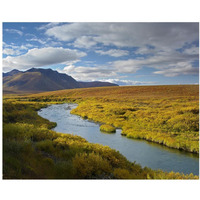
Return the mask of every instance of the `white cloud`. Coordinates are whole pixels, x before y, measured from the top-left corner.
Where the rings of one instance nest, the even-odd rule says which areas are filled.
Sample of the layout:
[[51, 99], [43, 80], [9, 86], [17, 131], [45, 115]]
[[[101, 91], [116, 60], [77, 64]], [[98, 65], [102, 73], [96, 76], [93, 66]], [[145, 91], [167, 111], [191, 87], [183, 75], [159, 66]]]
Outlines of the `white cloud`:
[[154, 73], [157, 74], [161, 74], [165, 76], [176, 76], [182, 74], [198, 74], [196, 68], [192, 66], [192, 62], [199, 59], [198, 58], [198, 54], [193, 54], [196, 52], [192, 51], [194, 53], [190, 55], [191, 54], [186, 54], [186, 52], [182, 53], [176, 51], [166, 52], [162, 51], [154, 55], [150, 56], [146, 58], [142, 58], [125, 60], [120, 60], [112, 62], [110, 64], [116, 71], [118, 73], [136, 73], [136, 72], [144, 67], [148, 67], [158, 70]]
[[[198, 59], [198, 54], [191, 54], [181, 53], [177, 51], [161, 51], [156, 55], [151, 55], [146, 58], [142, 58], [123, 60], [118, 60], [107, 63], [102, 66], [88, 67], [84, 66], [80, 66], [76, 67], [72, 65], [70, 66], [66, 66], [61, 72], [66, 73], [72, 76], [78, 80], [84, 80], [88, 81], [109, 78], [113, 80], [117, 80], [116, 77], [120, 77], [124, 74], [133, 74], [135, 73], [144, 67], [146, 67], [156, 70], [152, 73], [158, 74], [169, 77], [181, 75], [186, 75], [190, 74], [198, 75], [198, 68], [193, 67], [192, 64], [193, 61]], [[123, 83], [118, 80], [118, 84], [122, 85], [123, 84], [131, 85], [140, 84], [140, 82], [128, 82], [124, 81]], [[143, 82], [142, 84], [154, 84], [154, 82]]]
[[61, 73], [65, 73], [72, 76], [73, 77], [77, 80], [84, 81], [91, 81], [98, 80], [103, 78], [112, 77], [117, 75], [113, 69], [106, 67], [87, 67], [79, 66], [77, 67], [73, 65], [65, 66], [63, 70], [57, 70]]
[[3, 43], [3, 49], [2, 53], [5, 55], [19, 55], [23, 53], [31, 47], [33, 47], [33, 45], [27, 43], [27, 44], [19, 46], [15, 45], [11, 43], [12, 44], [8, 44], [4, 42]]
[[23, 32], [19, 30], [15, 29], [5, 29], [3, 30], [9, 33], [17, 34], [21, 36], [23, 35]]
[[198, 39], [198, 23], [71, 23], [53, 27], [46, 30], [46, 34], [49, 36], [52, 36], [62, 41], [75, 41], [75, 45], [82, 37], [89, 37], [93, 42], [100, 43], [106, 45], [114, 45], [120, 47], [141, 47], [147, 45], [151, 45], [162, 49], [162, 47], [176, 48], [180, 48], [186, 43], [190, 43]]
[[138, 54], [144, 55], [149, 54], [154, 54], [159, 52], [159, 50], [158, 49], [147, 47], [149, 46], [146, 46], [139, 48], [133, 53]]
[[74, 65], [71, 65], [64, 67], [63, 70], [57, 70], [63, 73], [69, 74], [75, 70], [75, 66]]
[[46, 42], [46, 41], [36, 38], [32, 38], [30, 39], [26, 39], [26, 41], [35, 42], [37, 42], [41, 44], [45, 44]]
[[54, 27], [55, 26], [57, 26], [62, 23], [58, 22], [51, 22], [49, 23], [48, 23], [39, 27], [40, 28], [36, 28], [39, 30], [43, 30]]
[[134, 73], [140, 69], [141, 69], [143, 65], [142, 64], [140, 60], [130, 59], [126, 60], [120, 60], [112, 62], [109, 64], [119, 73]]
[[[26, 54], [14, 57], [8, 56], [3, 59], [3, 66], [6, 71], [14, 68], [25, 69], [32, 67], [39, 67], [57, 64], [64, 64], [68, 65], [61, 71], [70, 75], [79, 80], [86, 80], [88, 81], [102, 79], [111, 79], [117, 81], [116, 77], [119, 77], [120, 73], [124, 74], [129, 73], [135, 73], [144, 67], [148, 67], [154, 70], [153, 74], [159, 74], [165, 76], [177, 76], [183, 74], [198, 74], [198, 69], [193, 67], [192, 63], [199, 59], [199, 54], [198, 47], [194, 46], [187, 48], [184, 47], [199, 39], [198, 23], [70, 23], [66, 24], [60, 23], [50, 23], [38, 29], [44, 30], [48, 38], [39, 39], [33, 35], [29, 35], [28, 41], [36, 41], [46, 48], [36, 48], [29, 50], [31, 44], [21, 45], [20, 47], [12, 44], [8, 45], [4, 44], [4, 54], [9, 55], [14, 55], [14, 52], [28, 50]], [[48, 47], [47, 46], [62, 46], [64, 41], [66, 45], [71, 44], [78, 48], [92, 48], [97, 53], [101, 55], [108, 55], [119, 59], [106, 63], [100, 66], [96, 65], [82, 66], [73, 66], [82, 57], [87, 55], [83, 52], [68, 49]], [[136, 56], [131, 57], [126, 60], [120, 60], [120, 56], [127, 56], [135, 47], [139, 48], [133, 52]], [[24, 33], [14, 29], [4, 30], [21, 35]], [[123, 79], [123, 84], [136, 84], [136, 82], [127, 82]], [[127, 47], [128, 51], [120, 49], [122, 47]], [[175, 51], [180, 48], [182, 52]], [[51, 37], [53, 37], [59, 40], [55, 40]]]
[[12, 44], [8, 44], [4, 42], [3, 42], [3, 48], [6, 49], [6, 48], [15, 49], [19, 48], [19, 46], [17, 46], [11, 43]]
[[160, 74], [168, 77], [172, 77], [180, 75], [198, 74], [199, 74], [199, 69], [196, 67], [192, 67], [192, 65], [186, 62], [179, 62], [181, 63], [177, 63], [176, 66], [170, 65], [168, 68], [159, 70], [160, 71], [155, 71], [154, 74]]
[[93, 37], [87, 36], [81, 36], [83, 37], [79, 37], [74, 43], [74, 46], [80, 48], [91, 48], [91, 47], [96, 45], [97, 43], [97, 42], [93, 40]]
[[129, 55], [129, 51], [117, 49], [111, 49], [106, 51], [100, 50], [96, 50], [95, 52], [100, 54], [103, 55], [108, 55], [114, 57], [119, 57]]
[[63, 47], [57, 48], [49, 47], [47, 48], [42, 48], [40, 49], [36, 48], [29, 50], [26, 54], [14, 57], [9, 56], [3, 59], [3, 65], [4, 71], [8, 71], [12, 69], [27, 69], [33, 67], [40, 67], [50, 65], [61, 64], [65, 64], [69, 62], [78, 62], [81, 57], [86, 56], [86, 53], [75, 50], [67, 49], [61, 48]]
[[[30, 34], [28, 35], [32, 37], [31, 38], [27, 38], [26, 41], [31, 42], [36, 42], [43, 47], [55, 47], [55, 46], [59, 47], [63, 45], [60, 41], [55, 41], [51, 39], [53, 38], [43, 38], [41, 39], [35, 36], [35, 35]], [[35, 46], [36, 48], [36, 45]], [[37, 46], [38, 48], [38, 45]]]
[[99, 81], [103, 81], [117, 84], [122, 86], [123, 85], [127, 85], [125, 86], [132, 85], [152, 85], [156, 84], [156, 82], [146, 81], [136, 81], [130, 80], [116, 79], [104, 79]]
[[3, 50], [3, 54], [8, 55], [19, 55], [20, 53], [20, 51], [11, 49], [12, 48], [6, 48], [4, 49]]
[[198, 55], [199, 53], [199, 47], [193, 46], [190, 48], [185, 49], [183, 53], [191, 55], [196, 55], [194, 54]]
[[28, 43], [18, 46], [12, 43], [10, 44], [6, 44], [8, 43], [3, 42], [3, 49], [7, 49], [5, 48], [16, 50], [14, 51], [18, 50], [16, 51], [26, 50], [30, 48], [33, 48], [35, 46], [33, 45]]
[[[171, 76], [174, 76], [182, 74], [197, 74], [196, 70], [191, 64], [198, 59], [198, 47], [192, 47], [184, 50], [184, 46], [198, 40], [199, 36], [198, 23], [71, 23], [50, 28], [46, 30], [46, 34], [59, 40], [73, 43], [76, 47], [87, 48], [93, 47], [98, 44], [106, 46], [129, 47], [139, 47], [134, 53], [142, 56], [125, 60], [119, 60], [111, 62], [106, 67], [112, 68], [115, 73], [135, 73], [144, 67], [149, 67], [156, 70], [155, 74], [161, 74], [165, 76], [169, 76], [169, 71], [171, 71]], [[104, 51], [100, 49], [94, 52], [104, 55], [108, 55], [116, 57], [119, 57], [123, 55], [128, 55], [128, 52], [119, 49]], [[184, 63], [185, 69], [180, 70], [179, 63]], [[183, 52], [177, 52], [179, 48], [183, 48]]]

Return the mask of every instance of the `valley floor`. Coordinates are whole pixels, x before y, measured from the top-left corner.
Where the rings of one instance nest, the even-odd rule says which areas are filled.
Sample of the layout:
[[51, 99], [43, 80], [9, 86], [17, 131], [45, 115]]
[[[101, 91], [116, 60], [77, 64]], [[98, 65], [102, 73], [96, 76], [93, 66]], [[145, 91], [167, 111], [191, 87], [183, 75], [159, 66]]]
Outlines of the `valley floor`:
[[186, 151], [197, 153], [199, 152], [199, 129], [198, 86], [142, 86], [138, 87], [119, 87], [80, 89], [57, 91], [31, 95], [26, 97], [4, 98], [3, 109], [3, 179], [58, 179], [62, 178], [67, 179], [138, 179], [198, 179], [198, 176], [180, 174], [180, 173], [157, 171], [147, 168], [143, 168], [138, 164], [130, 162], [118, 152], [107, 147], [100, 145], [88, 143], [84, 138], [67, 134], [57, 133], [50, 130], [55, 124], [38, 116], [36, 111], [50, 103], [72, 102], [76, 102], [80, 105], [71, 112], [86, 118], [116, 127], [122, 128], [123, 134], [128, 137], [145, 139], [159, 143], [174, 148], [182, 149]]
[[161, 144], [169, 147], [183, 150], [195, 153], [199, 153], [199, 88], [197, 85], [184, 85], [180, 86], [152, 86], [118, 87], [100, 88], [76, 90], [67, 90], [44, 93], [32, 96], [31, 100], [36, 101], [76, 101], [79, 105], [72, 113], [88, 119], [122, 129], [122, 134], [130, 138], [143, 139]]

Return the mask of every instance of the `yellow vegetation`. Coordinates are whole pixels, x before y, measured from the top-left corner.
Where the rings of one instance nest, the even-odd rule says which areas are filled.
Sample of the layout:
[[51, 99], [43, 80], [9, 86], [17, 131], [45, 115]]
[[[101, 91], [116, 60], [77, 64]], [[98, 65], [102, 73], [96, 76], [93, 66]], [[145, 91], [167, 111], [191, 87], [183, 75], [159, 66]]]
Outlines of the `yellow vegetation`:
[[113, 126], [105, 124], [100, 126], [100, 131], [108, 133], [115, 133], [116, 131], [116, 130]]
[[63, 90], [36, 94], [24, 97], [18, 98], [18, 100], [24, 100], [32, 102], [52, 102], [56, 103], [63, 102], [75, 102], [80, 105], [70, 113], [79, 115], [86, 119], [93, 120], [104, 124], [108, 124], [122, 129], [122, 134], [131, 138], [143, 139], [155, 142], [173, 148], [180, 149], [191, 152], [199, 153], [199, 85], [171, 85], [169, 86], [137, 86], [115, 87], [94, 88]]
[[84, 138], [67, 134], [57, 133], [49, 129], [57, 125], [42, 118], [37, 115], [36, 111], [43, 107], [48, 106], [44, 103], [54, 103], [75, 102], [79, 104], [77, 108], [71, 111], [72, 114], [77, 114], [83, 117], [108, 125], [121, 128], [123, 134], [128, 137], [144, 139], [175, 148], [197, 153], [199, 152], [199, 106], [198, 86], [190, 85], [186, 86], [156, 86], [122, 87], [96, 88], [66, 90], [36, 94], [30, 96], [10, 97], [5, 98], [3, 106], [3, 177], [6, 178], [94, 178], [145, 179], [149, 178], [154, 179], [194, 179], [199, 177], [192, 174], [186, 175], [180, 173], [157, 171], [146, 168], [142, 168], [139, 164], [131, 163], [118, 152], [102, 145], [88, 143]]

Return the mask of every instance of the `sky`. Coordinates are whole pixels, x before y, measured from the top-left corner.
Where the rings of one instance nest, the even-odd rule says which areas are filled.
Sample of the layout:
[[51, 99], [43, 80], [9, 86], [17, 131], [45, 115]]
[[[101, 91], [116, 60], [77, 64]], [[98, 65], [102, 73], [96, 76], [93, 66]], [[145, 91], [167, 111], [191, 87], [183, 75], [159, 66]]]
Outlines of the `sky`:
[[80, 81], [107, 81], [121, 85], [159, 85], [182, 84], [199, 84], [199, 23], [116, 23], [96, 23], [87, 23], [83, 22], [79, 23], [53, 23], [3, 23], [3, 72], [7, 72], [16, 69], [24, 71], [33, 67], [38, 68], [50, 68], [61, 73], [65, 73]]

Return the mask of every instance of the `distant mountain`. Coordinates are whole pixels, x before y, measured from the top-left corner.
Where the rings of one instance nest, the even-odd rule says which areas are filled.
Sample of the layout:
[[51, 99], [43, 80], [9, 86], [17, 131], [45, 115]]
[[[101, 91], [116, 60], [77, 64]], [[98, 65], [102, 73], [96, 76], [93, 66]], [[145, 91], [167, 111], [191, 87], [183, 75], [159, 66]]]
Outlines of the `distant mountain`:
[[79, 83], [81, 87], [82, 88], [97, 87], [113, 86], [117, 86], [119, 85], [107, 82], [94, 81], [92, 82], [79, 82]]
[[91, 87], [112, 86], [116, 86], [118, 85], [106, 82], [79, 82], [70, 76], [66, 74], [60, 73], [51, 69], [43, 69], [33, 68], [24, 72], [17, 70], [13, 70], [7, 73], [3, 73], [3, 87], [4, 93], [21, 93], [25, 92], [30, 93], [38, 92], [51, 91], [66, 89], [80, 88]]
[[7, 73], [3, 73], [3, 77], [10, 76], [12, 76], [21, 72], [22, 71], [20, 71], [16, 69], [13, 70]]

